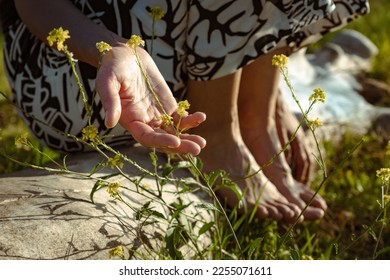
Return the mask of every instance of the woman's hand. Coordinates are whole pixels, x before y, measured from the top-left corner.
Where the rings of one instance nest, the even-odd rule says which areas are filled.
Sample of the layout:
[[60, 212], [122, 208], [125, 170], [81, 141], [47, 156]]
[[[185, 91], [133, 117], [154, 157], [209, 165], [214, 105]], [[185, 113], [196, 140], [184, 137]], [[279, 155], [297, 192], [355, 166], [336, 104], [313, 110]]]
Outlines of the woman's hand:
[[[132, 134], [136, 141], [146, 147], [153, 147], [163, 152], [172, 153], [189, 153], [196, 156], [206, 144], [205, 140], [198, 135], [178, 134], [170, 127], [164, 124], [160, 116], [164, 114], [148, 86], [138, 63], [133, 49], [124, 44], [119, 44], [103, 55], [96, 80], [96, 88], [106, 113], [105, 123], [108, 128], [112, 128], [119, 123]], [[177, 124], [179, 117], [177, 113], [177, 103], [164, 79], [153, 60], [143, 48], [136, 48], [139, 59], [153, 89], [167, 114], [172, 117], [173, 122]], [[179, 130], [189, 129], [197, 126], [207, 118], [204, 113], [198, 112], [181, 118]]]

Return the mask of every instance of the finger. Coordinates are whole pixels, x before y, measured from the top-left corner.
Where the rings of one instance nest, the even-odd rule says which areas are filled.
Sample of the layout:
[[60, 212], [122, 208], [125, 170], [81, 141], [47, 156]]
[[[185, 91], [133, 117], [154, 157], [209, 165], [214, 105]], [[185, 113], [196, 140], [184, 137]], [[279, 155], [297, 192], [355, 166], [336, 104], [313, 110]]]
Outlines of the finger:
[[105, 117], [105, 124], [107, 128], [111, 128], [115, 126], [118, 122], [120, 118], [121, 114], [121, 104], [119, 94], [120, 84], [113, 73], [109, 73], [103, 68], [99, 70], [96, 80], [96, 89], [99, 95], [104, 109], [106, 114]]
[[190, 154], [194, 156], [200, 155], [199, 154], [202, 148], [196, 143], [192, 141], [186, 139], [182, 139], [182, 140], [179, 146], [175, 148], [165, 147], [161, 147], [157, 149], [159, 152], [170, 153], [189, 154]]
[[157, 131], [148, 125], [142, 122], [136, 121], [131, 122], [122, 124], [132, 135], [137, 142], [146, 147], [163, 148], [170, 148], [174, 149], [180, 147], [181, 140], [177, 137], [162, 130]]
[[183, 140], [184, 139], [192, 142], [195, 143], [202, 149], [206, 146], [206, 140], [202, 137], [198, 135], [190, 134], [182, 134], [178, 137]]
[[[180, 126], [179, 129], [190, 129], [196, 127], [206, 120], [206, 114], [205, 114], [201, 112], [196, 112], [194, 113], [189, 115], [182, 118], [180, 122]], [[173, 121], [176, 123], [178, 123], [180, 116], [176, 113], [174, 113], [173, 116]]]

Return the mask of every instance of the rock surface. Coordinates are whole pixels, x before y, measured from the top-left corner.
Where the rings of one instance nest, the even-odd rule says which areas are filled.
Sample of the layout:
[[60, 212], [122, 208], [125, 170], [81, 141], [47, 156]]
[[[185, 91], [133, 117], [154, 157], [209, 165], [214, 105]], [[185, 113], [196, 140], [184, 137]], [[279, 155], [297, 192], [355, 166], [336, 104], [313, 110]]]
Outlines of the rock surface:
[[[96, 181], [77, 175], [68, 175], [32, 169], [27, 169], [0, 179], [0, 259], [108, 259], [110, 249], [120, 245], [130, 249], [125, 258], [146, 259], [156, 259], [170, 248], [166, 240], [175, 227], [180, 223], [179, 228], [184, 227], [197, 233], [200, 227], [211, 220], [211, 214], [205, 210], [195, 206], [208, 202], [208, 198], [203, 191], [179, 193], [179, 189], [173, 183], [165, 184], [161, 200], [147, 192], [157, 193], [155, 178], [145, 177], [141, 182], [147, 189], [136, 193], [136, 186], [121, 176], [110, 178], [111, 181], [120, 182], [122, 186], [121, 194], [131, 208], [109, 196], [105, 188], [94, 193], [94, 204], [90, 199], [90, 193]], [[88, 174], [93, 166], [98, 162], [99, 156], [93, 152], [84, 155], [70, 156], [67, 169]], [[133, 146], [124, 150], [128, 157], [147, 168], [152, 169], [147, 149]], [[168, 222], [169, 212], [176, 209], [165, 206], [175, 202], [181, 205], [191, 204], [183, 210], [178, 219]], [[195, 255], [195, 248], [189, 244], [179, 249], [187, 260]], [[206, 233], [197, 240], [199, 248], [206, 247], [209, 241]], [[139, 178], [140, 172], [134, 168], [130, 168], [125, 171], [132, 178]], [[108, 167], [93, 176], [95, 178], [113, 173], [112, 169]], [[145, 211], [138, 219], [135, 214], [150, 201], [149, 211]], [[182, 177], [189, 176], [185, 172], [181, 172]], [[197, 222], [194, 226], [187, 223]]]
[[[309, 115], [309, 119], [320, 119], [325, 125], [318, 130], [319, 137], [335, 141], [347, 131], [360, 135], [364, 135], [371, 130], [374, 130], [385, 138], [390, 139], [390, 131], [387, 126], [390, 121], [390, 108], [376, 106], [367, 101], [374, 98], [379, 99], [390, 91], [389, 86], [378, 81], [374, 83], [370, 79], [365, 77], [371, 66], [371, 61], [378, 51], [375, 45], [364, 35], [355, 31], [346, 29], [338, 33], [336, 37], [317, 52], [309, 53], [304, 49], [290, 56], [288, 67], [289, 78], [302, 108], [306, 111], [309, 106], [309, 97], [315, 88], [322, 88], [326, 94], [326, 103], [316, 103]], [[281, 90], [288, 105], [296, 115], [301, 116], [301, 112], [284, 81], [281, 81]]]

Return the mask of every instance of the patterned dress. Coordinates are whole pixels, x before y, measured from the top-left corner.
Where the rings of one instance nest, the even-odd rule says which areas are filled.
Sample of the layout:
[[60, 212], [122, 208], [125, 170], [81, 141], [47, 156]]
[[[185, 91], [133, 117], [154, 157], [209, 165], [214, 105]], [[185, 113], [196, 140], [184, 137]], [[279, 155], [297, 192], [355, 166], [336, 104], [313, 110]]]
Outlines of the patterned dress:
[[[182, 0], [69, 0], [89, 18], [97, 24], [102, 25], [125, 38], [129, 38], [133, 34], [140, 35], [146, 42], [145, 48], [150, 51], [153, 37], [153, 58], [177, 99], [184, 98], [187, 79], [202, 80], [210, 80], [229, 74], [246, 65], [261, 55], [274, 49], [287, 46], [299, 48], [320, 39], [324, 34], [342, 27], [351, 20], [369, 12], [368, 0]], [[81, 131], [87, 124], [87, 118], [78, 88], [66, 58], [31, 34], [19, 18], [13, 5], [13, 1], [1, 0], [0, 7], [3, 30], [4, 55], [6, 70], [13, 93], [15, 103], [20, 110], [20, 114], [34, 135], [41, 141], [53, 149], [68, 152], [84, 151], [84, 146], [63, 135], [60, 131], [81, 137]], [[118, 125], [113, 129], [106, 129], [104, 125], [104, 112], [98, 96], [93, 94], [96, 69], [87, 64], [79, 62], [77, 68], [81, 75], [82, 81], [93, 108], [92, 123], [100, 129], [101, 135], [116, 135], [108, 140], [112, 144], [130, 142], [131, 136]], [[153, 24], [149, 9], [154, 6], [160, 6], [165, 13], [164, 17]]]

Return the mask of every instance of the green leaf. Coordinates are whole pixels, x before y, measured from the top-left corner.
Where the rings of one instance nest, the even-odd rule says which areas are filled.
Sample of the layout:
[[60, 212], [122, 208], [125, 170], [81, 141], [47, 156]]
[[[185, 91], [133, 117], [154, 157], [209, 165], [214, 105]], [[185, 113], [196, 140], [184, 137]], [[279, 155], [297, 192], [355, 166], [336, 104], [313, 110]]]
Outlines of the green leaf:
[[209, 230], [209, 229], [213, 227], [215, 223], [213, 222], [208, 222], [210, 223], [205, 223], [199, 230], [198, 235], [199, 233], [199, 236], [203, 234]]
[[69, 155], [65, 155], [63, 159], [63, 167], [66, 171], [67, 169], [66, 160], [68, 156]]
[[167, 249], [171, 258], [175, 260], [180, 260], [184, 259], [182, 254], [178, 248], [180, 241], [181, 231], [180, 227], [176, 226], [177, 227], [170, 228], [167, 230], [165, 238], [166, 246]]
[[[107, 164], [105, 160], [101, 160], [103, 161], [99, 161], [95, 166], [94, 165], [90, 172], [89, 176], [91, 176], [97, 172], [101, 170], [105, 167], [106, 167]], [[64, 164], [65, 166], [65, 161]]]
[[117, 175], [121, 173], [116, 172], [118, 173], [114, 173], [99, 177], [102, 180], [98, 180], [94, 185], [90, 193], [90, 199], [93, 204], [94, 202], [93, 197], [95, 193], [96, 192], [102, 188], [108, 186], [108, 184], [105, 180], [109, 179], [109, 178], [117, 176]]
[[157, 168], [155, 167], [157, 167], [157, 163], [158, 159], [157, 154], [153, 151], [149, 153], [150, 159], [151, 157], [153, 167]]
[[191, 168], [192, 166], [190, 162], [186, 161], [179, 161], [172, 164], [166, 164], [163, 169], [162, 174], [163, 177], [167, 177], [168, 176], [174, 171], [180, 169], [184, 169]]
[[293, 260], [299, 260], [301, 259], [300, 256], [299, 252], [296, 250], [292, 250], [290, 253], [290, 258]]
[[371, 235], [374, 240], [377, 241], [377, 237], [375, 232], [374, 232], [372, 228], [366, 225], [362, 225], [363, 228], [367, 231], [369, 235]]
[[193, 167], [198, 170], [196, 170], [193, 171], [196, 171], [195, 174], [198, 171], [200, 172], [202, 172], [203, 167], [203, 163], [200, 158], [188, 155], [190, 159], [193, 163]]
[[390, 246], [388, 247], [383, 248], [376, 253], [375, 258], [376, 258], [382, 254], [389, 252], [390, 252]]
[[252, 259], [251, 258], [254, 252], [260, 245], [264, 238], [263, 237], [259, 237], [255, 239], [255, 240], [251, 242], [251, 245], [248, 251], [248, 259]]
[[222, 183], [217, 187], [224, 187], [228, 188], [234, 192], [237, 197], [238, 201], [241, 201], [243, 197], [243, 194], [241, 190], [237, 184], [231, 180], [225, 177], [224, 179], [223, 177]]
[[94, 203], [94, 199], [93, 199], [95, 192], [96, 192], [100, 189], [107, 186], [107, 183], [101, 180], [98, 180], [94, 185], [90, 193], [90, 199], [92, 203]]
[[200, 208], [213, 211], [217, 211], [221, 213], [222, 213], [221, 210], [214, 206], [213, 204], [209, 203], [199, 203], [201, 204], [196, 204], [195, 206], [196, 208]]
[[222, 177], [222, 171], [218, 170], [217, 171], [213, 171], [207, 174], [204, 174], [205, 177], [207, 181], [209, 186], [213, 186], [218, 178], [221, 177]]
[[166, 219], [166, 217], [160, 212], [152, 209], [154, 208], [150, 207], [151, 201], [148, 201], [136, 212], [135, 217], [136, 220], [140, 220], [143, 217], [153, 216], [162, 219]]

